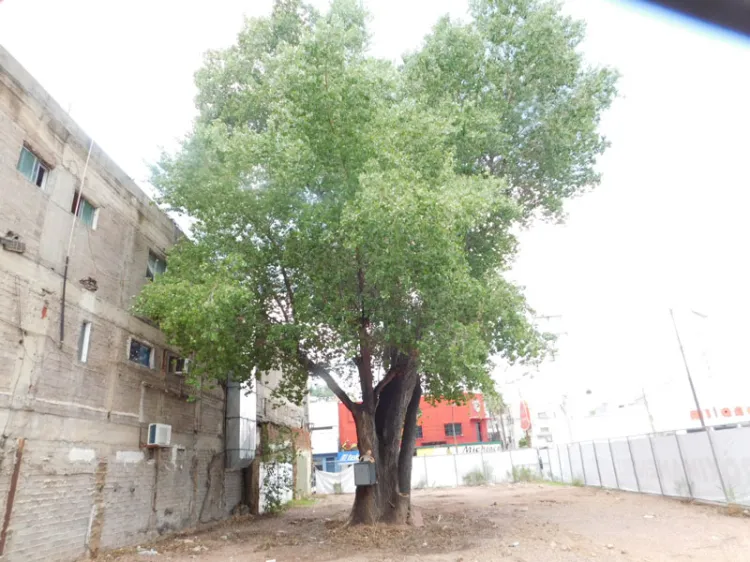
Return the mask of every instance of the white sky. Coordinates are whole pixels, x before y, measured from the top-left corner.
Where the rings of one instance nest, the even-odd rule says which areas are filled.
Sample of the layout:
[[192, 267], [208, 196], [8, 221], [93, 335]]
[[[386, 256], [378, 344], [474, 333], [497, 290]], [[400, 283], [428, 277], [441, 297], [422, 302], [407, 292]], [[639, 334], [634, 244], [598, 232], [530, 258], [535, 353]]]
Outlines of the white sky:
[[[527, 296], [539, 314], [561, 315], [566, 336], [561, 339], [558, 362], [542, 369], [551, 401], [563, 389], [575, 397], [592, 388], [591, 402], [631, 401], [644, 385], [656, 409], [674, 410], [682, 419], [690, 408], [689, 391], [667, 311], [675, 306], [704, 406], [750, 406], [750, 381], [746, 347], [750, 309], [750, 273], [745, 262], [750, 235], [749, 206], [750, 42], [633, 3], [610, 0], [567, 0], [565, 9], [589, 23], [585, 49], [590, 61], [615, 66], [622, 74], [621, 95], [603, 121], [603, 129], [613, 144], [600, 163], [604, 182], [593, 192], [570, 203], [566, 225], [539, 225], [522, 235], [521, 253], [511, 276], [527, 287]], [[98, 0], [5, 0], [0, 3], [0, 42], [26, 67], [121, 166], [143, 186], [148, 175], [147, 164], [188, 130], [194, 113], [192, 76], [206, 49], [231, 45], [245, 15], [268, 14], [271, 0], [215, 0], [211, 3], [180, 0], [105, 2]], [[440, 14], [465, 15], [467, 0], [365, 0], [372, 13], [373, 52], [395, 60], [406, 50], [415, 49]], [[711, 316], [704, 322], [689, 313], [691, 308]], [[710, 361], [710, 378], [706, 373], [704, 354]]]

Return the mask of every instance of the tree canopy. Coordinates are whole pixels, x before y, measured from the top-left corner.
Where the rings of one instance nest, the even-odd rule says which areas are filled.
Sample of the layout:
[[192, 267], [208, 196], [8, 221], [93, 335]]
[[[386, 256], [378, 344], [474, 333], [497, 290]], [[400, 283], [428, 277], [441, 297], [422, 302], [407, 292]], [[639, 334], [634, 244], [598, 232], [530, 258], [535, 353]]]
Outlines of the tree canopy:
[[[398, 429], [407, 426], [404, 409], [416, 384], [432, 397], [460, 398], [466, 390], [492, 392], [489, 358], [530, 359], [544, 350], [545, 341], [535, 329], [522, 291], [503, 277], [516, 251], [516, 231], [539, 217], [562, 218], [563, 202], [598, 183], [594, 164], [608, 143], [598, 131], [599, 118], [615, 94], [615, 72], [586, 66], [578, 49], [584, 26], [561, 14], [557, 5], [546, 0], [473, 0], [470, 23], [441, 18], [420, 48], [398, 65], [368, 55], [367, 17], [354, 0], [334, 0], [325, 14], [294, 0], [280, 0], [269, 17], [248, 20], [235, 45], [209, 54], [196, 76], [199, 117], [177, 153], [163, 155], [152, 177], [164, 204], [195, 219], [190, 236], [170, 251], [167, 272], [144, 289], [136, 307], [157, 322], [173, 343], [195, 358], [190, 377], [245, 378], [275, 368], [285, 373], [279, 393], [300, 401], [310, 375], [322, 377], [351, 411], [373, 415], [382, 402], [400, 402]], [[355, 365], [363, 402], [356, 405], [331, 376], [337, 365]], [[408, 371], [416, 377], [409, 387], [386, 395], [385, 390]], [[379, 441], [401, 439], [401, 431], [378, 430]]]

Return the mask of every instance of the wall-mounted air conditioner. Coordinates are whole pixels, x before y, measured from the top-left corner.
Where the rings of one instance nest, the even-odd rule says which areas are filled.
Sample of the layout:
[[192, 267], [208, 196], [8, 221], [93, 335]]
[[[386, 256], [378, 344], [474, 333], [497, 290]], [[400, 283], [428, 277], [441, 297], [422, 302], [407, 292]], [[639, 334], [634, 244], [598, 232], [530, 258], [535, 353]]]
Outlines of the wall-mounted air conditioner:
[[148, 435], [147, 446], [152, 447], [166, 447], [170, 446], [171, 440], [171, 425], [155, 423], [151, 423], [148, 428]]

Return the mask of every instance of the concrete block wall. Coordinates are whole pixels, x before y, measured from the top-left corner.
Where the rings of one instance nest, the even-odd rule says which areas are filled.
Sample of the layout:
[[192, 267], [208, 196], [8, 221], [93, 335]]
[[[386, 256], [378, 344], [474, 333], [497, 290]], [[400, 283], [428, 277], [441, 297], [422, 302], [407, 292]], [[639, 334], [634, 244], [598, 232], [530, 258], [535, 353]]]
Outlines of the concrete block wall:
[[[164, 533], [226, 517], [242, 497], [242, 472], [224, 470], [224, 394], [221, 388], [199, 391], [195, 402], [187, 402], [190, 390], [181, 376], [166, 372], [165, 352], [170, 351], [159, 329], [128, 312], [134, 297], [147, 282], [146, 269], [149, 250], [163, 256], [181, 235], [173, 222], [98, 148], [94, 148], [84, 184], [84, 196], [99, 208], [96, 229], [75, 224], [64, 310], [64, 337], [61, 341], [62, 276], [69, 233], [75, 219], [71, 211], [74, 193], [80, 186], [90, 139], [5, 50], [0, 49], [0, 237], [13, 230], [27, 246], [23, 255], [0, 250], [0, 526], [7, 507], [10, 516], [2, 559], [11, 562], [42, 560], [64, 562], [96, 554], [103, 550], [141, 543]], [[22, 146], [27, 146], [51, 168], [43, 189], [19, 174], [16, 167]], [[149, 422], [172, 425], [172, 442], [169, 448], [147, 449], [144, 445]], [[132, 337], [153, 346], [153, 364], [147, 367], [129, 361], [128, 352]], [[81, 363], [78, 349], [82, 323], [92, 324], [87, 361]], [[14, 500], [10, 502], [12, 474], [18, 474]], [[97, 280], [94, 292], [79, 281], [89, 278]], [[23, 452], [17, 465], [16, 452], [23, 442]]]

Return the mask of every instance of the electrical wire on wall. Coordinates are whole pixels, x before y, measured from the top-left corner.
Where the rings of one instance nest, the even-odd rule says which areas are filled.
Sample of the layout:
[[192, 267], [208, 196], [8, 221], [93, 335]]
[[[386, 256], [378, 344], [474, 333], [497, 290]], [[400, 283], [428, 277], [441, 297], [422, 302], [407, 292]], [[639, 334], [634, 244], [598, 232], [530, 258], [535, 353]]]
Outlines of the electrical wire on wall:
[[66, 292], [70, 255], [75, 228], [78, 221], [78, 216], [83, 197], [86, 176], [94, 144], [94, 140], [92, 136], [84, 168], [81, 178], [78, 191], [74, 215], [69, 235], [65, 258], [61, 299], [60, 324], [60, 336], [59, 347], [62, 348], [64, 342], [65, 332], [65, 320]]

